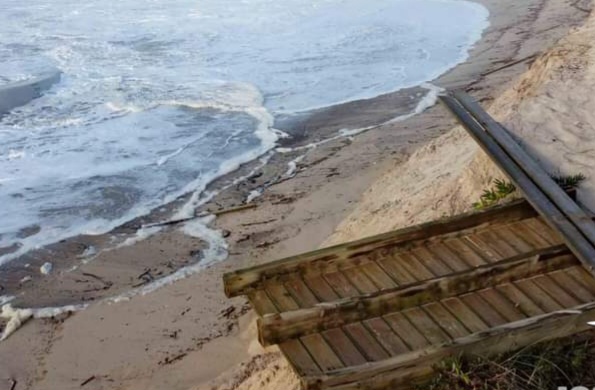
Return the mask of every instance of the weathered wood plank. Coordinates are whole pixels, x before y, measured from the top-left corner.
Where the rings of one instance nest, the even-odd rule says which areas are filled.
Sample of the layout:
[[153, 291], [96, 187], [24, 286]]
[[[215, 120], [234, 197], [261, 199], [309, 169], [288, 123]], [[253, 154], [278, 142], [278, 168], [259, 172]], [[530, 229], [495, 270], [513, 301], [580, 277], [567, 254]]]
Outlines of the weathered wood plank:
[[312, 358], [301, 342], [296, 339], [292, 340], [289, 340], [279, 345], [280, 350], [298, 374], [302, 376], [316, 375], [322, 372], [320, 368]]
[[411, 322], [400, 312], [396, 312], [383, 317], [388, 324], [407, 345], [412, 350], [423, 348], [429, 345], [429, 342]]
[[445, 263], [426, 248], [424, 247], [419, 247], [414, 249], [409, 253], [413, 256], [431, 272], [433, 276], [441, 276], [449, 274], [454, 271]]
[[380, 290], [366, 275], [361, 269], [357, 268], [349, 268], [351, 269], [344, 270], [343, 273], [351, 283], [351, 284], [355, 286], [360, 293], [364, 294], [368, 294], [376, 292]]
[[550, 278], [546, 275], [541, 275], [530, 279], [562, 306], [567, 308], [575, 306], [581, 304], [581, 302], [561, 288]]
[[268, 296], [264, 290], [255, 290], [248, 293], [248, 298], [253, 307], [257, 314], [261, 316], [266, 315], [264, 314], [278, 313], [278, 311], [274, 304]]
[[322, 276], [318, 275], [310, 277], [304, 279], [305, 284], [307, 285], [317, 298], [320, 302], [330, 302], [339, 299], [339, 296], [332, 288]]
[[417, 279], [406, 271], [398, 262], [395, 258], [382, 258], [377, 261], [377, 264], [394, 280], [401, 286], [406, 285], [417, 282]]
[[354, 297], [360, 295], [360, 293], [356, 287], [351, 283], [343, 273], [339, 272], [332, 272], [334, 273], [325, 274], [324, 278], [337, 294], [341, 297]]
[[472, 310], [476, 314], [482, 319], [482, 321], [489, 325], [489, 327], [493, 327], [501, 325], [507, 323], [506, 319], [478, 294], [476, 293], [471, 293], [460, 296], [459, 299]]
[[494, 230], [487, 230], [478, 234], [483, 240], [487, 245], [499, 254], [498, 258], [505, 258], [516, 255], [520, 252], [516, 250], [510, 245], [501, 237], [496, 234]]
[[468, 270], [471, 266], [465, 262], [455, 254], [446, 246], [442, 243], [436, 243], [427, 246], [426, 248], [435, 256], [437, 257], [451, 268], [454, 272], [458, 272]]
[[388, 351], [391, 356], [394, 356], [409, 351], [409, 349], [400, 337], [398, 337], [389, 325], [380, 316], [375, 318], [364, 321], [365, 325], [383, 347]]
[[380, 290], [385, 290], [393, 288], [398, 287], [398, 285], [383, 269], [379, 267], [377, 263], [369, 263], [362, 266], [361, 269]]
[[542, 309], [513, 284], [509, 283], [495, 287], [504, 295], [520, 310], [527, 316], [533, 316], [540, 315], [546, 312]]
[[358, 322], [344, 326], [343, 328], [354, 343], [366, 358], [369, 361], [380, 361], [389, 357], [388, 353], [377, 341], [363, 324]]
[[589, 290], [591, 293], [595, 294], [595, 278], [587, 271], [582, 267], [571, 267], [567, 269], [567, 274], [571, 276], [578, 283]]
[[342, 329], [338, 328], [330, 329], [321, 333], [330, 346], [341, 360], [345, 366], [352, 366], [366, 363], [366, 359], [357, 348], [351, 340]]
[[403, 252], [394, 256], [398, 264], [417, 280], [426, 280], [434, 278], [436, 276], [423, 264], [414, 256], [408, 252]]
[[439, 344], [451, 340], [450, 336], [443, 330], [441, 326], [434, 321], [422, 308], [417, 307], [401, 311], [403, 312], [401, 313], [418, 329], [423, 332], [424, 337], [426, 337], [431, 344]]
[[478, 267], [484, 265], [488, 263], [483, 257], [478, 255], [475, 250], [473, 250], [469, 245], [475, 245], [471, 240], [474, 235], [468, 235], [461, 239], [457, 239], [445, 240], [444, 244], [448, 247], [467, 263], [473, 267]]
[[303, 344], [322, 371], [325, 372], [343, 367], [345, 367], [343, 363], [329, 346], [320, 334], [310, 334], [312, 335], [305, 336], [300, 339]]
[[523, 280], [514, 282], [512, 283], [519, 289], [536, 304], [544, 311], [547, 313], [552, 312], [563, 309], [563, 306], [556, 301], [552, 299], [546, 292], [541, 289], [530, 279]]
[[284, 286], [280, 283], [268, 283], [265, 290], [266, 290], [269, 297], [274, 304], [278, 308], [279, 312], [285, 312], [299, 309], [299, 305], [295, 301], [291, 295]]
[[529, 229], [547, 240], [547, 241], [555, 244], [564, 242], [563, 237], [556, 231], [546, 223], [542, 217], [537, 217], [528, 219], [525, 224]]
[[515, 234], [523, 237], [527, 240], [534, 246], [538, 248], [547, 247], [553, 245], [560, 244], [556, 242], [553, 242], [549, 239], [543, 235], [539, 234], [532, 229], [527, 220], [520, 221], [509, 225], [508, 228]]
[[574, 296], [578, 300], [582, 303], [586, 303], [591, 301], [595, 301], [595, 295], [586, 288], [581, 284], [576, 282], [567, 272], [567, 268], [563, 270], [557, 271], [549, 273], [548, 276], [554, 280], [558, 285], [568, 293]]
[[426, 240], [432, 237], [454, 234], [460, 235], [460, 231], [490, 224], [498, 224], [532, 217], [537, 215], [526, 201], [520, 200], [510, 204], [494, 207], [480, 212], [465, 214], [444, 220], [427, 223], [367, 238], [346, 244], [339, 245], [283, 259], [270, 263], [227, 273], [223, 276], [225, 292], [228, 297], [238, 296], [246, 293], [250, 288], [254, 288], [264, 280], [274, 278], [280, 275], [308, 269], [321, 271], [327, 268], [338, 268], [341, 263], [350, 262], [356, 257], [366, 256], [374, 251], [386, 248], [393, 248], [403, 244], [417, 240]]
[[[501, 262], [483, 266], [470, 271], [446, 276], [391, 290], [385, 290], [373, 294], [356, 296], [330, 303], [320, 304], [310, 308], [269, 315], [258, 319], [259, 338], [264, 346], [278, 343], [288, 338], [292, 338], [366, 319], [380, 316], [389, 313], [474, 291], [543, 273], [550, 270], [575, 265], [577, 261], [574, 256], [566, 254], [567, 250], [563, 245], [513, 257]], [[357, 295], [357, 292], [344, 290], [344, 296]], [[337, 290], [342, 287], [338, 284], [332, 287]]]
[[449, 343], [434, 345], [422, 350], [414, 351], [377, 362], [336, 370], [323, 375], [306, 377], [303, 382], [308, 390], [322, 390], [326, 389], [343, 390], [353, 390], [362, 389], [373, 390], [389, 388], [397, 388], [405, 380], [409, 381], [428, 374], [428, 368], [449, 356], [457, 355], [461, 353], [486, 356], [511, 351], [538, 342], [560, 338], [590, 329], [587, 322], [595, 320], [595, 303], [590, 303], [567, 310], [560, 311], [505, 324], [488, 330], [457, 339]]
[[448, 298], [441, 301], [442, 304], [448, 309], [450, 313], [454, 316], [472, 333], [483, 331], [489, 327], [481, 318], [458, 298]]
[[540, 248], [532, 245], [527, 241], [523, 237], [516, 234], [507, 226], [493, 229], [494, 234], [500, 237], [506, 242], [518, 253], [523, 253], [538, 249]]
[[494, 288], [490, 288], [483, 290], [479, 291], [478, 294], [509, 322], [512, 322], [520, 320], [527, 317], [513, 305], [514, 304], [502, 295]]
[[466, 336], [470, 333], [440, 302], [435, 302], [422, 306], [426, 312], [450, 337], [454, 339]]
[[312, 291], [307, 286], [304, 281], [298, 278], [292, 278], [292, 279], [284, 283], [284, 286], [301, 308], [311, 307], [315, 305], [320, 302], [316, 297]]

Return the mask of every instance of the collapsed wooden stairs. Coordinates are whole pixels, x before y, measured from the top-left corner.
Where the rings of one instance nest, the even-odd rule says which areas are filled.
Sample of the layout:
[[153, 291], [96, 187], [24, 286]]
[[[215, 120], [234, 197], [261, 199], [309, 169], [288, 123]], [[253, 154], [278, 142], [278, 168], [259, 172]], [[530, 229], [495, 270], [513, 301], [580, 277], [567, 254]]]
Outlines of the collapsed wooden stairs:
[[[537, 342], [563, 337], [587, 330], [589, 322], [595, 320], [595, 279], [591, 272], [594, 259], [590, 251], [595, 250], [588, 231], [594, 224], [563, 191], [550, 188], [543, 190], [544, 183], [534, 182], [535, 172], [527, 173], [522, 165], [510, 158], [512, 163], [502, 168], [524, 193], [527, 199], [479, 212], [416, 226], [230, 273], [224, 275], [225, 291], [229, 297], [247, 295], [258, 316], [259, 341], [265, 346], [277, 344], [300, 378], [304, 389], [383, 389], [406, 388], [430, 374], [434, 365], [446, 357], [462, 353], [490, 355], [512, 350]], [[497, 163], [503, 158], [494, 156], [501, 152], [510, 157], [507, 146], [494, 140], [485, 122], [477, 118], [477, 107], [465, 108], [455, 94], [444, 97], [449, 108], [464, 111], [458, 118], [491, 139], [478, 141], [502, 149], [491, 155]], [[572, 217], [567, 214], [568, 206], [573, 211]]]

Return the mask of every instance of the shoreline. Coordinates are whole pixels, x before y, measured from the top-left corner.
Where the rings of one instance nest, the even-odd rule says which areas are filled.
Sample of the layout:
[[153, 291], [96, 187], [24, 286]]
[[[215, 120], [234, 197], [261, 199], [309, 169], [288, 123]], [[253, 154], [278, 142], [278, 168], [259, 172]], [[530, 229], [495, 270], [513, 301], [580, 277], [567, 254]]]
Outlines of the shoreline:
[[[246, 350], [250, 343], [238, 330], [248, 327], [243, 299], [228, 300], [223, 296], [220, 279], [224, 271], [260, 263], [317, 248], [354, 208], [364, 191], [385, 171], [404, 162], [413, 151], [453, 127], [453, 122], [440, 107], [434, 106], [422, 114], [402, 122], [383, 125], [355, 137], [334, 140], [310, 150], [297, 165], [296, 177], [273, 184], [256, 200], [257, 208], [220, 216], [213, 225], [228, 234], [229, 259], [144, 297], [137, 297], [119, 304], [99, 304], [66, 319], [32, 321], [0, 345], [0, 356], [7, 356], [15, 349], [23, 351], [23, 355], [0, 370], [0, 374], [10, 374], [40, 388], [73, 388], [92, 375], [96, 375], [93, 385], [131, 389], [162, 388], [190, 389], [202, 382], [209, 382], [227, 369], [251, 356]], [[491, 11], [491, 27], [470, 54], [469, 60], [441, 76], [436, 83], [446, 87], [469, 85], [484, 102], [491, 100], [525, 69], [525, 62], [479, 77], [509, 62], [543, 50], [581, 21], [581, 16], [567, 11], [566, 16], [537, 26], [536, 30], [567, 23], [563, 26], [549, 30], [549, 37], [511, 39], [518, 32], [533, 26], [547, 5], [561, 7], [549, 1], [533, 1], [536, 7], [531, 16], [518, 14], [517, 4], [510, 7], [491, 0], [485, 0]], [[81, 272], [96, 275], [115, 284], [106, 290], [100, 281], [87, 277], [88, 282], [77, 282], [82, 274], [42, 279], [38, 290], [29, 292], [31, 301], [66, 302], [77, 294], [100, 297], [84, 291], [93, 288], [111, 293], [116, 283], [126, 286], [137, 282], [138, 271], [153, 263], [166, 270], [168, 261], [185, 258], [201, 244], [174, 231], [166, 234], [152, 237], [87, 264]], [[211, 210], [224, 209], [243, 200], [245, 194], [287, 171], [286, 163], [294, 157], [283, 155], [262, 168], [262, 173], [221, 194], [205, 206]], [[324, 127], [331, 133], [336, 131], [353, 107], [348, 105], [312, 116], [295, 126], [306, 132]], [[365, 122], [375, 116], [394, 114], [395, 97], [383, 96], [370, 103], [367, 115], [359, 114], [355, 119]], [[85, 356], [77, 365], [76, 378], [67, 372], [73, 356]], [[80, 345], [68, 345], [68, 340], [77, 340], [81, 338]], [[91, 358], [90, 351], [101, 351], [100, 356]], [[30, 302], [22, 300], [14, 302], [19, 306]], [[239, 173], [253, 169], [246, 165]], [[76, 254], [82, 247], [69, 249]], [[103, 329], [94, 329], [100, 322]], [[230, 178], [220, 178], [221, 184]], [[518, 21], [527, 18], [524, 25]]]

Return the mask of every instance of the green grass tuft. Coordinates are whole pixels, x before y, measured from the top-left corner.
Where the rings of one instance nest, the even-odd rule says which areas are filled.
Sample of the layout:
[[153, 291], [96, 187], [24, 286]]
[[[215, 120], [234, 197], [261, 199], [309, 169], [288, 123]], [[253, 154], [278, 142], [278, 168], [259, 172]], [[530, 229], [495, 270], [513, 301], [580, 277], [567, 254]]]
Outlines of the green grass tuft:
[[418, 388], [426, 390], [539, 390], [556, 389], [560, 386], [566, 386], [570, 389], [574, 386], [585, 386], [591, 389], [595, 384], [595, 362], [591, 357], [592, 349], [595, 344], [593, 340], [582, 337], [560, 341], [540, 343], [517, 352], [500, 355], [493, 359], [460, 357], [443, 361], [436, 369], [437, 374], [431, 382]]
[[566, 176], [558, 175], [551, 175], [551, 178], [562, 188], [566, 190], [569, 189], [574, 189], [578, 187], [586, 178], [582, 173], [578, 173], [578, 174]]
[[496, 204], [516, 191], [516, 187], [512, 182], [495, 179], [491, 188], [485, 190], [481, 196], [479, 202], [473, 203], [473, 207], [479, 210]]

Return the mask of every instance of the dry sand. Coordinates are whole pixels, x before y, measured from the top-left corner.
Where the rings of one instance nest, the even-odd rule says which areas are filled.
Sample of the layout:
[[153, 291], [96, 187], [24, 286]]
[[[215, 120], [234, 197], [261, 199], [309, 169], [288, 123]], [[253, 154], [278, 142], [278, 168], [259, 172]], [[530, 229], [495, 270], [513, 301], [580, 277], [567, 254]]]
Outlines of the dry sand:
[[[459, 129], [448, 133], [454, 123], [438, 105], [407, 121], [383, 126], [350, 139], [342, 138], [307, 152], [295, 177], [268, 187], [254, 209], [223, 215], [214, 225], [229, 232], [230, 257], [225, 261], [147, 295], [116, 303], [98, 303], [71, 316], [31, 321], [0, 345], [0, 390], [17, 380], [16, 389], [271, 389], [294, 389], [298, 383], [275, 348], [264, 352], [255, 341], [252, 315], [243, 299], [227, 300], [222, 293], [221, 275], [228, 270], [318, 248], [347, 215], [328, 243], [352, 239], [465, 209], [475, 193], [494, 172], [488, 163], [476, 164], [478, 169], [466, 168], [478, 158], [475, 147]], [[501, 93], [527, 69], [527, 63], [539, 52], [545, 51], [587, 17], [588, 2], [545, 0], [508, 1], [481, 0], [491, 10], [491, 26], [471, 54], [470, 60], [440, 78], [436, 83], [444, 87], [467, 86], [485, 103]], [[124, 290], [139, 282], [138, 275], [148, 261], [153, 275], [165, 274], [193, 259], [190, 253], [202, 245], [173, 229], [121, 250], [108, 252], [74, 272], [64, 272], [65, 266], [49, 277], [19, 288], [19, 305], [64, 303], [98, 299]], [[586, 64], [579, 61], [568, 68], [562, 59], [567, 94], [549, 99], [550, 117], [542, 117], [538, 111], [522, 120], [520, 110], [539, 110], [545, 104], [539, 93], [559, 93], [561, 81], [551, 85], [552, 90], [519, 87], [497, 101], [506, 123], [527, 131], [518, 134], [531, 134], [536, 125], [547, 125], [572, 157], [577, 136], [586, 146], [589, 132], [591, 110], [585, 109], [590, 94], [582, 94], [573, 101], [583, 104], [581, 112], [572, 112], [565, 103], [572, 97], [573, 77], [583, 74]], [[275, 176], [273, 165], [263, 168], [263, 175], [229, 190], [208, 205], [211, 209], [237, 204], [239, 195], [263, 184], [263, 177]], [[300, 126], [311, 133], [319, 128], [337, 128], [337, 119], [353, 110], [355, 103], [305, 119]], [[366, 103], [366, 122], [379, 120], [396, 101], [389, 96]], [[561, 135], [552, 118], [560, 111], [582, 118], [572, 124], [572, 133]], [[550, 82], [549, 70], [561, 68], [547, 65], [557, 57], [550, 55], [549, 60], [538, 59], [533, 66], [545, 69], [537, 78], [544, 86]], [[580, 160], [588, 164], [593, 149], [586, 148]], [[547, 155], [552, 149], [548, 141], [539, 152]], [[588, 91], [590, 79], [583, 75], [584, 91]], [[518, 59], [529, 59], [509, 67], [502, 67]], [[84, 274], [97, 276], [111, 283], [109, 288], [100, 280]], [[415, 151], [430, 140], [445, 133], [425, 147]], [[561, 169], [559, 161], [547, 160]], [[475, 180], [478, 172], [484, 180]], [[574, 164], [562, 168], [576, 169]]]

